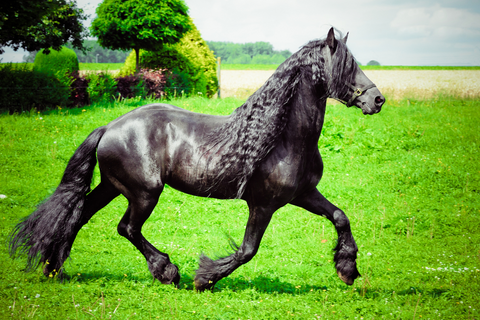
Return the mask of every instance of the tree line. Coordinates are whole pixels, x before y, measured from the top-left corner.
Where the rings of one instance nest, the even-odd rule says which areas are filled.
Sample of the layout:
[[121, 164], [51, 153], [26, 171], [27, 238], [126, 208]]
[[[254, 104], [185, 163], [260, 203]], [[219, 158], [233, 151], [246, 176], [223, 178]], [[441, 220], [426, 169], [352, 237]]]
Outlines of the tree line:
[[[69, 43], [64, 46], [74, 50], [77, 55], [79, 63], [124, 63], [126, 59], [130, 52], [130, 50], [123, 51], [121, 50], [113, 50], [106, 48], [101, 47], [97, 40], [84, 40], [83, 45], [86, 50], [84, 51], [78, 49], [74, 47]], [[33, 51], [28, 54], [23, 56], [23, 62], [33, 62], [38, 51]]]
[[[267, 42], [246, 43], [242, 44], [229, 42], [224, 42], [206, 41], [209, 47], [214, 53], [216, 57], [222, 57], [222, 63], [239, 64], [280, 64], [293, 54], [289, 50], [277, 51], [273, 49], [273, 45]], [[83, 40], [83, 47], [87, 50], [83, 51], [78, 49], [69, 44], [66, 44], [67, 47], [72, 49], [76, 52], [79, 62], [84, 63], [123, 63], [131, 50], [124, 51], [120, 50], [113, 50], [101, 47], [97, 40]], [[33, 62], [37, 51], [33, 51], [23, 57], [23, 62]]]
[[243, 43], [244, 44], [228, 42], [207, 41], [208, 46], [214, 53], [216, 57], [221, 57], [222, 63], [235, 64], [280, 64], [293, 54], [288, 50], [278, 51], [274, 50], [273, 45], [267, 42]]

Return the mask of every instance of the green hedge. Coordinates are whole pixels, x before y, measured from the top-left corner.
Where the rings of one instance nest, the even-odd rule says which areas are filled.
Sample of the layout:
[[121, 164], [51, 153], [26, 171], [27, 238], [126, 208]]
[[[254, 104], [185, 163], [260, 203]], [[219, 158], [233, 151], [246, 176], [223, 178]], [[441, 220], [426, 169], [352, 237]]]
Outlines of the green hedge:
[[[218, 86], [218, 82], [216, 74], [216, 60], [212, 51], [210, 50], [192, 21], [192, 28], [177, 44], [171, 45], [165, 45], [162, 50], [153, 52], [152, 51], [140, 50], [140, 64], [142, 68], [157, 69], [167, 69], [170, 73], [167, 78], [167, 85], [166, 92], [181, 91], [188, 95], [191, 94], [195, 95], [200, 94], [209, 97], [213, 96], [217, 92]], [[124, 65], [119, 74], [128, 75], [135, 73], [135, 67], [136, 55], [133, 50], [126, 60]]]
[[49, 54], [44, 54], [42, 50], [37, 53], [35, 57], [34, 63], [33, 70], [39, 72], [56, 74], [57, 73], [65, 74], [70, 74], [75, 73], [79, 71], [79, 65], [76, 53], [71, 49], [64, 47], [62, 47], [60, 51], [58, 51], [51, 49]]
[[0, 68], [0, 110], [4, 111], [8, 110], [9, 112], [29, 110], [33, 108], [40, 110], [51, 107], [64, 106], [69, 103], [70, 93], [71, 78], [65, 76], [59, 77], [53, 74], [48, 74], [36, 71], [32, 71], [27, 67], [21, 67], [15, 66], [11, 65], [5, 65]]

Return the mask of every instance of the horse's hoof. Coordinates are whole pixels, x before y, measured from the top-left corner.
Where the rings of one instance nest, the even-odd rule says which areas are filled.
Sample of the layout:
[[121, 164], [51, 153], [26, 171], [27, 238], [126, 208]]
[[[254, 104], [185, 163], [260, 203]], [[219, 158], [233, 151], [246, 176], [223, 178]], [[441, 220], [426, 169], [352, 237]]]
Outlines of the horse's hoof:
[[197, 276], [196, 278], [195, 276], [194, 283], [195, 287], [198, 292], [202, 292], [208, 289], [213, 289], [214, 283], [210, 280], [205, 279]]
[[164, 271], [159, 280], [162, 284], [169, 284], [173, 283], [177, 288], [180, 280], [179, 270], [178, 268], [175, 264], [171, 264], [171, 263], [166, 266]]
[[337, 271], [337, 274], [340, 279], [346, 284], [349, 285], [353, 285], [354, 281], [354, 279], [343, 275], [340, 271]]

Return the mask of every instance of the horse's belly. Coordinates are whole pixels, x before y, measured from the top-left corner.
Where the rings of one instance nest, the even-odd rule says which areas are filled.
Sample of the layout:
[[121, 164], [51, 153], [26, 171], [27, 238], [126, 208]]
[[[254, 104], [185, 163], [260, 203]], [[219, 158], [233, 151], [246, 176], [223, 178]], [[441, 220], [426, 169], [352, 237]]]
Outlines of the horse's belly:
[[186, 193], [198, 196], [224, 199], [233, 197], [236, 193], [234, 184], [227, 182], [232, 180], [226, 174], [224, 180], [220, 183], [214, 184], [211, 177], [215, 175], [215, 171], [220, 169], [215, 164], [215, 158], [208, 162], [208, 158], [197, 149], [185, 150], [172, 159], [169, 165], [170, 170], [165, 178], [165, 183], [178, 190]]

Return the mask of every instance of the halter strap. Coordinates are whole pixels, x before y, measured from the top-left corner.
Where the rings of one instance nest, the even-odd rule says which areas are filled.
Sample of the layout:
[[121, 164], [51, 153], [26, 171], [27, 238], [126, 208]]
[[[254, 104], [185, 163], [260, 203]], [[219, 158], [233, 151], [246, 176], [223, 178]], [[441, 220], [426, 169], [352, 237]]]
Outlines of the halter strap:
[[346, 102], [347, 107], [351, 107], [354, 100], [359, 96], [361, 96], [365, 91], [377, 86], [373, 83], [370, 84], [363, 88], [356, 87], [350, 84], [346, 84], [353, 90], [353, 93], [351, 97], [348, 102]]

